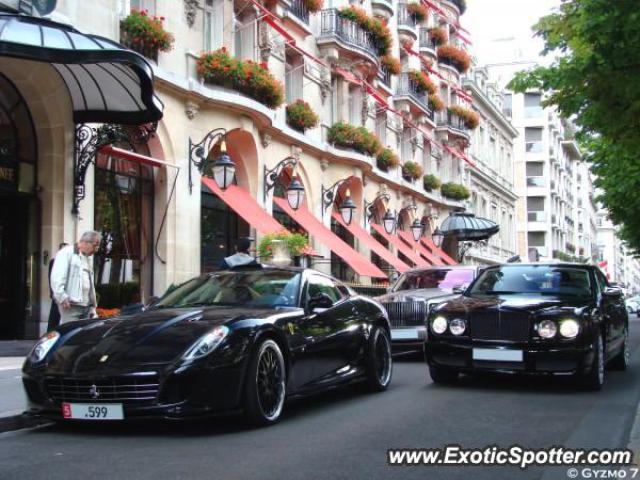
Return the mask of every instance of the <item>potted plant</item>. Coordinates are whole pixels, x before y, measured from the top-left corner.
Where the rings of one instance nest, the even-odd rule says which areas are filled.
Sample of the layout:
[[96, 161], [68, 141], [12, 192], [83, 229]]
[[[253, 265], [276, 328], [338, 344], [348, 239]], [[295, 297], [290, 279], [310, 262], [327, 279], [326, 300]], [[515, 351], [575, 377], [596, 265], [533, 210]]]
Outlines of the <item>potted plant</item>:
[[436, 46], [440, 46], [448, 42], [448, 35], [446, 30], [442, 27], [436, 27], [428, 29], [429, 36]]
[[341, 17], [353, 21], [365, 31], [371, 34], [373, 42], [377, 47], [380, 57], [389, 53], [393, 43], [393, 37], [386, 23], [379, 19], [369, 16], [367, 12], [363, 9], [355, 6], [349, 6], [341, 9], [339, 13]]
[[407, 4], [407, 12], [414, 17], [417, 23], [420, 23], [427, 19], [428, 12], [427, 8], [422, 5], [421, 3], [417, 2], [411, 2]]
[[149, 16], [147, 10], [132, 10], [130, 14], [120, 22], [121, 40], [122, 44], [135, 51], [152, 60], [157, 61], [159, 51], [170, 51], [174, 42], [174, 38], [172, 34], [164, 30], [163, 25], [164, 17]]
[[284, 102], [284, 92], [283, 85], [269, 72], [266, 62], [257, 63], [250, 60], [243, 61], [235, 59], [227, 52], [226, 47], [214, 51], [203, 53], [197, 61], [197, 72], [203, 78], [205, 82], [233, 89], [250, 97], [270, 108], [276, 108]]
[[390, 54], [380, 57], [381, 65], [386, 68], [389, 73], [393, 75], [398, 75], [401, 71], [401, 63], [399, 59]]
[[376, 161], [377, 167], [384, 171], [388, 171], [390, 169], [395, 168], [399, 165], [400, 161], [398, 156], [392, 149], [388, 148], [384, 148], [378, 155]]
[[356, 127], [344, 122], [338, 122], [330, 127], [328, 134], [328, 142], [340, 147], [352, 149], [358, 152], [372, 156], [376, 156], [382, 148], [380, 141], [376, 135], [370, 132], [364, 127]]
[[323, 0], [303, 0], [305, 5], [307, 9], [310, 13], [316, 13], [322, 9], [323, 7]]
[[308, 255], [312, 253], [307, 237], [300, 233], [293, 233], [283, 230], [282, 231], [265, 235], [261, 240], [258, 246], [258, 253], [261, 260], [270, 263], [275, 263], [279, 265], [290, 265], [293, 261], [293, 257], [298, 257]]
[[470, 191], [463, 185], [452, 182], [449, 182], [441, 185], [441, 192], [443, 197], [459, 201], [468, 199], [470, 196]]
[[434, 111], [438, 112], [444, 110], [445, 106], [445, 102], [441, 99], [439, 95], [435, 94], [431, 94], [428, 98], [429, 107]]
[[457, 115], [462, 118], [467, 128], [472, 130], [478, 127], [480, 122], [480, 118], [478, 114], [474, 111], [470, 109], [463, 107], [459, 105], [454, 105], [449, 108], [449, 112], [453, 114]]
[[426, 191], [431, 192], [431, 191], [439, 189], [441, 186], [441, 182], [435, 175], [431, 174], [428, 174], [423, 176], [423, 186]]
[[420, 93], [436, 94], [438, 88], [424, 72], [420, 70], [412, 69], [408, 73], [410, 79], [416, 87], [416, 90]]
[[468, 53], [462, 49], [449, 44], [445, 45], [441, 45], [437, 50], [438, 60], [443, 63], [452, 65], [455, 68], [461, 73], [465, 73], [471, 66], [471, 59]]
[[402, 168], [402, 174], [404, 178], [410, 181], [414, 181], [420, 178], [423, 174], [423, 170], [422, 166], [415, 162], [411, 161], [406, 161]]
[[308, 103], [300, 99], [286, 106], [286, 111], [287, 123], [296, 130], [303, 132], [307, 129], [315, 128], [319, 122], [319, 117], [313, 110]]

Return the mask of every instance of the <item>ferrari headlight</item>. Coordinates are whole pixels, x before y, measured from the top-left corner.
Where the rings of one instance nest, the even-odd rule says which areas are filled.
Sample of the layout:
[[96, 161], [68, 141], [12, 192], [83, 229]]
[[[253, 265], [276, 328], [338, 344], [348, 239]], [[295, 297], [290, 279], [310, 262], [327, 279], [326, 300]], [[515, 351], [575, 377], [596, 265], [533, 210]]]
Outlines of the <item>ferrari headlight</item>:
[[450, 330], [452, 334], [457, 335], [462, 335], [464, 332], [466, 328], [466, 324], [465, 320], [461, 319], [455, 319], [450, 322], [449, 327]]
[[552, 338], [556, 335], [557, 331], [557, 326], [555, 322], [551, 320], [543, 320], [538, 326], [538, 334], [543, 338], [548, 339]]
[[438, 316], [432, 321], [431, 326], [432, 330], [437, 334], [442, 334], [447, 330], [448, 322], [446, 318], [442, 316]]
[[60, 336], [59, 332], [52, 331], [44, 335], [34, 346], [32, 350], [29, 355], [30, 362], [36, 363], [42, 361], [58, 340]]
[[198, 340], [186, 353], [183, 358], [186, 360], [193, 360], [201, 358], [212, 352], [224, 339], [230, 330], [225, 326], [218, 326]]
[[571, 319], [565, 319], [560, 322], [560, 333], [562, 337], [569, 338], [574, 338], [578, 335], [580, 328], [578, 321]]

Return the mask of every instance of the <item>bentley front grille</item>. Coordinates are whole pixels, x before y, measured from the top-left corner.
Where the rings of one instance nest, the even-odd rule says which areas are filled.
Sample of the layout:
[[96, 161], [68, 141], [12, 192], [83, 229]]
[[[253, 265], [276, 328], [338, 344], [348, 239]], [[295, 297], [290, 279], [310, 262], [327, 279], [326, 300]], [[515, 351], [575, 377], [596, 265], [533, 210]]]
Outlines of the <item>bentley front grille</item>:
[[46, 386], [48, 393], [54, 401], [63, 402], [81, 402], [88, 403], [111, 402], [140, 405], [152, 403], [157, 397], [159, 389], [159, 378], [156, 374], [147, 376], [130, 375], [100, 378], [86, 378], [46, 377]]
[[525, 312], [513, 312], [502, 310], [501, 311], [474, 313], [470, 320], [469, 334], [472, 339], [483, 340], [511, 341], [516, 342], [527, 342], [530, 338], [530, 326], [529, 315]]
[[392, 328], [407, 327], [424, 326], [426, 322], [427, 310], [427, 302], [390, 302], [383, 304], [389, 316], [390, 324]]

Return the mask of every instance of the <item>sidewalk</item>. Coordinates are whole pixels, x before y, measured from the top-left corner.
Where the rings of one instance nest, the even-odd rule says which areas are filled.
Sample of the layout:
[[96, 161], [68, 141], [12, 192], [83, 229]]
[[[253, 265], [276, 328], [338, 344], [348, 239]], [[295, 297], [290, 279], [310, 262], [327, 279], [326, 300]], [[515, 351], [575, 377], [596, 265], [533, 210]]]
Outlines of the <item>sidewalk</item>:
[[21, 379], [21, 369], [26, 356], [30, 351], [36, 340], [29, 340], [23, 341], [16, 340], [12, 341], [0, 341], [0, 390], [2, 394], [0, 398], [0, 432], [15, 430], [35, 426], [45, 422], [22, 415], [26, 407], [26, 400]]

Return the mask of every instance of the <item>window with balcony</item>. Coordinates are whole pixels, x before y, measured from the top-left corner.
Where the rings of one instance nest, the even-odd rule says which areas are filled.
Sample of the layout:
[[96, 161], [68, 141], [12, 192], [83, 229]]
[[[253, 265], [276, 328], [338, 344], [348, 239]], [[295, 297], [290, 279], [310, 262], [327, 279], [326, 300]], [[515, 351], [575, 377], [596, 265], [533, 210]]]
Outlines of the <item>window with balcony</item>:
[[531, 153], [541, 153], [543, 145], [542, 143], [543, 129], [538, 127], [526, 127], [525, 130], [525, 140], [526, 152]]
[[526, 93], [524, 97], [524, 104], [525, 108], [524, 110], [525, 118], [538, 118], [543, 116], [543, 110], [541, 106], [541, 93]]
[[235, 37], [235, 47], [236, 57], [245, 60], [250, 60], [255, 61], [257, 57], [256, 52], [257, 48], [256, 44], [257, 32], [257, 24], [255, 14], [251, 9], [247, 9], [236, 16]]
[[156, 0], [130, 0], [130, 6], [131, 10], [147, 10], [148, 14], [152, 16], [156, 15]]
[[292, 103], [299, 99], [303, 99], [304, 62], [303, 57], [295, 52], [287, 52], [286, 56], [285, 71], [285, 95], [287, 103]]
[[402, 136], [401, 147], [401, 157], [403, 163], [410, 160], [413, 160], [413, 149], [411, 144], [412, 136], [412, 129], [408, 128], [403, 130]]
[[205, 51], [211, 51], [221, 48], [223, 45], [224, 13], [224, 4], [223, 0], [206, 0], [203, 9], [203, 19], [204, 23], [203, 27], [204, 43], [203, 41]]
[[545, 208], [545, 197], [527, 197], [527, 220], [530, 222], [542, 222], [546, 221]]
[[363, 108], [363, 101], [362, 88], [359, 86], [352, 86], [349, 90], [349, 116], [351, 125], [360, 126], [363, 124], [362, 118]]

